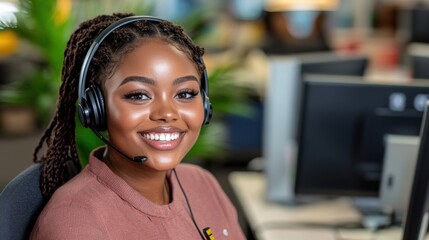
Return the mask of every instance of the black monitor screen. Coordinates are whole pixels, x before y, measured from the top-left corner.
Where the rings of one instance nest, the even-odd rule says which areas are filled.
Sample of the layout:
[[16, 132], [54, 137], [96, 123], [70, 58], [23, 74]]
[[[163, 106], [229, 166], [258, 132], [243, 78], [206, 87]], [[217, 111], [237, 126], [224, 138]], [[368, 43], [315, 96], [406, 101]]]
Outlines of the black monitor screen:
[[313, 59], [309, 61], [302, 60], [301, 71], [301, 75], [312, 74], [328, 74], [333, 75], [356, 76], [363, 76], [366, 70], [368, 62], [368, 57], [363, 55], [361, 56], [344, 56], [326, 57], [322, 59], [317, 60]]
[[425, 102], [429, 95], [429, 84], [422, 83], [406, 84], [392, 84], [372, 83], [361, 80], [357, 81], [348, 79], [344, 81], [341, 77], [312, 75], [305, 78], [304, 82], [301, 118], [299, 130], [299, 148], [295, 191], [300, 194], [343, 196], [377, 196], [381, 177], [386, 135], [393, 134], [418, 136]]
[[413, 78], [418, 79], [429, 79], [429, 67], [428, 69], [429, 63], [429, 56], [411, 56], [410, 60], [411, 62], [411, 73]]
[[410, 42], [429, 43], [429, 29], [427, 28], [427, 24], [429, 21], [429, 10], [427, 7], [423, 6], [418, 6], [417, 8], [411, 9], [410, 14], [411, 14], [410, 19]]

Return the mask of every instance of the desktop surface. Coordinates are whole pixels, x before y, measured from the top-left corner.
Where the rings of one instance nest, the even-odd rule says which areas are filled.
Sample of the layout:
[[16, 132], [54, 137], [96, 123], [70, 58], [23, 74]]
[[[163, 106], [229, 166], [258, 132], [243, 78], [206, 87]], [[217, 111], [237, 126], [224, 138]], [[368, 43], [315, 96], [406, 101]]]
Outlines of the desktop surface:
[[[373, 231], [363, 228], [348, 227], [359, 223], [363, 217], [360, 214], [353, 206], [352, 202], [347, 198], [337, 198], [329, 200], [320, 201], [305, 205], [294, 206], [271, 202], [265, 198], [266, 180], [264, 173], [256, 172], [232, 172], [229, 176], [229, 181], [248, 221], [250, 227], [258, 240], [282, 240], [287, 239], [312, 240], [316, 239], [321, 240], [351, 239], [400, 240], [402, 235], [402, 228], [395, 227]], [[429, 235], [425, 239], [429, 240]]]

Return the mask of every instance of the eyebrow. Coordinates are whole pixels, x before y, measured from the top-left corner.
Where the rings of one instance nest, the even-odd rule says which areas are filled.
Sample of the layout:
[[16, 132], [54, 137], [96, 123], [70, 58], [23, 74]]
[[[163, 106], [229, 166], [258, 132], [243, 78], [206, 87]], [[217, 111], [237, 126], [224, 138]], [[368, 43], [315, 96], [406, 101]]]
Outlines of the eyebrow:
[[195, 76], [189, 75], [187, 76], [180, 77], [174, 80], [173, 85], [175, 85], [188, 81], [197, 81], [195, 82], [199, 83], [198, 79]]
[[137, 82], [146, 83], [152, 85], [156, 85], [156, 83], [153, 79], [141, 76], [128, 76], [122, 81], [120, 85], [123, 85], [129, 82], [133, 82], [133, 81]]
[[[123, 85], [129, 82], [139, 82], [148, 84], [152, 85], [156, 85], [156, 81], [150, 78], [141, 76], [128, 76], [122, 81], [120, 85]], [[177, 85], [184, 82], [189, 81], [195, 81], [198, 83], [199, 83], [198, 79], [194, 76], [190, 75], [188, 76], [186, 76], [180, 77], [174, 80], [173, 85]]]

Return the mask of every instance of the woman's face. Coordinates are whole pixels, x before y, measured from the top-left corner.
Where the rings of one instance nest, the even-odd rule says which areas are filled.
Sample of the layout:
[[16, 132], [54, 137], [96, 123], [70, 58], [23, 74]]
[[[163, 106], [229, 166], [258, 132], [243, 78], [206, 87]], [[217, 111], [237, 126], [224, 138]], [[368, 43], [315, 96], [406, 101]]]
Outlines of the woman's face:
[[[204, 114], [203, 105], [200, 90], [200, 78], [195, 65], [185, 54], [172, 45], [158, 39], [145, 40], [141, 45], [125, 56], [110, 79], [106, 80], [104, 90], [107, 114], [107, 122], [109, 138], [113, 145], [130, 157], [139, 156], [148, 156], [148, 161], [144, 165], [157, 170], [166, 170], [176, 167], [197, 140], [203, 122]], [[122, 156], [113, 151], [109, 151], [110, 157], [123, 158]]]

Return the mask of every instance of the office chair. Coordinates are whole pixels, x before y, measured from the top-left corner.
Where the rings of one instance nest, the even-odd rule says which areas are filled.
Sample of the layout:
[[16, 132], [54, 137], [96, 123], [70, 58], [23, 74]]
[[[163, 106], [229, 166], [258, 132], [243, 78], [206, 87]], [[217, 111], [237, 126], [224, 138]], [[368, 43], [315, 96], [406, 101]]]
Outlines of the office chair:
[[33, 227], [33, 226], [45, 203], [42, 196], [39, 185], [40, 181], [41, 163], [36, 163], [26, 169], [9, 182], [0, 194], [0, 238], [4, 240], [13, 240], [28, 239]]

